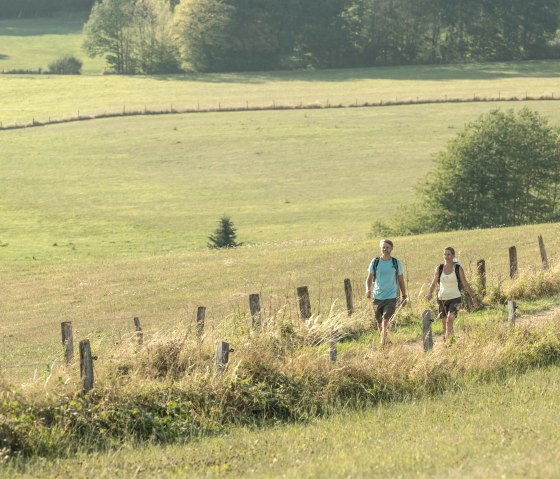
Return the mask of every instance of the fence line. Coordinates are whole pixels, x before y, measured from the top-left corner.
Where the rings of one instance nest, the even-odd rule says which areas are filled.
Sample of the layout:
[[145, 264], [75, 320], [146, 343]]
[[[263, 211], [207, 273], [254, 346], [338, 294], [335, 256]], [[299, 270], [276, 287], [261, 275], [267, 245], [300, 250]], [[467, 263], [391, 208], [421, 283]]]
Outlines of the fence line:
[[[94, 388], [94, 377], [93, 362], [98, 357], [92, 354], [90, 342], [87, 338], [79, 341], [79, 358], [80, 376], [83, 394]], [[235, 351], [228, 342], [218, 339], [216, 343], [215, 364], [215, 373], [220, 376], [227, 370], [229, 359], [229, 354]], [[67, 365], [72, 365], [73, 349], [72, 326], [71, 322], [62, 322], [61, 326], [63, 354]], [[308, 286], [301, 286], [296, 288], [297, 299], [299, 304], [299, 317], [304, 324], [312, 315]], [[422, 314], [421, 324], [423, 348], [426, 353], [433, 349], [432, 325], [431, 310], [425, 310]], [[258, 331], [262, 329], [262, 317], [260, 293], [249, 294], [249, 304], [253, 330]], [[204, 333], [204, 321], [206, 310], [206, 306], [199, 306], [196, 312], [196, 334], [200, 341]], [[329, 359], [332, 363], [337, 361], [337, 330], [333, 328], [328, 339], [329, 351]], [[477, 279], [484, 292], [486, 285], [486, 261], [482, 259], [477, 261]], [[353, 302], [351, 280], [346, 278], [343, 283], [345, 295], [347, 300], [347, 313], [350, 317], [354, 311], [350, 306]], [[515, 327], [516, 319], [517, 304], [513, 298], [508, 298], [507, 307], [508, 323]], [[510, 275], [513, 280], [517, 276], [517, 255], [514, 245], [509, 248], [510, 270]], [[143, 333], [139, 316], [134, 316], [133, 321], [137, 345], [143, 347]], [[2, 364], [1, 369], [13, 369], [27, 367], [46, 367], [48, 363], [30, 363], [7, 366]], [[543, 238], [539, 234], [538, 243], [544, 259], [546, 254]], [[543, 270], [547, 270], [549, 266], [548, 262], [543, 261], [542, 266]], [[51, 369], [59, 359], [53, 359]]]
[[247, 100], [243, 106], [225, 107], [219, 101], [217, 107], [200, 108], [200, 104], [195, 108], [177, 108], [171, 105], [169, 109], [157, 109], [151, 110], [146, 107], [135, 109], [127, 109], [126, 105], [117, 111], [86, 115], [81, 114], [77, 109], [77, 116], [59, 119], [53, 119], [49, 116], [48, 121], [37, 121], [34, 116], [30, 123], [4, 125], [0, 120], [0, 130], [10, 130], [74, 122], [108, 118], [149, 115], [190, 114], [196, 113], [258, 111], [287, 110], [302, 110], [344, 108], [382, 107], [393, 106], [419, 105], [436, 104], [463, 103], [506, 102], [529, 101], [558, 101], [560, 98], [553, 93], [549, 95], [531, 96], [526, 93], [522, 96], [502, 97], [499, 93], [497, 97], [482, 97], [475, 94], [471, 97], [457, 98], [448, 98], [446, 94], [443, 98], [429, 98], [423, 99], [417, 96], [416, 98], [399, 100], [397, 96], [394, 100], [380, 100], [376, 102], [349, 103], [345, 104], [341, 103], [336, 104], [332, 103], [327, 99], [325, 104], [316, 103], [306, 104], [278, 105], [274, 99], [271, 105], [250, 106]]

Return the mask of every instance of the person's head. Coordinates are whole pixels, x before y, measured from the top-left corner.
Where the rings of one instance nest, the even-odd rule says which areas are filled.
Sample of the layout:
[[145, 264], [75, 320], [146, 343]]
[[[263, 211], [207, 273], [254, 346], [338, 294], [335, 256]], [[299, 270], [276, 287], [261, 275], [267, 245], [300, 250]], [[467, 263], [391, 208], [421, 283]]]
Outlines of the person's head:
[[391, 253], [393, 249], [393, 243], [391, 240], [387, 239], [382, 239], [379, 244], [381, 251], [382, 255], [385, 256], [389, 256]]
[[452, 247], [449, 246], [444, 249], [443, 256], [446, 262], [453, 262], [453, 261], [455, 257], [455, 251], [453, 247]]

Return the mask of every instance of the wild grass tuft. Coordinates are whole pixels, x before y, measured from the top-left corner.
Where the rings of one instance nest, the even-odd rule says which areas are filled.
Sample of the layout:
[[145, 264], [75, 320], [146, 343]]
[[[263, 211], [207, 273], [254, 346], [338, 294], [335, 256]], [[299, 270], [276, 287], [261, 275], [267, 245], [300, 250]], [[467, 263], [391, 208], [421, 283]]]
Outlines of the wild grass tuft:
[[510, 297], [518, 299], [526, 299], [533, 300], [541, 297], [554, 295], [560, 293], [560, 263], [553, 263], [548, 269], [544, 270], [541, 268], [531, 268], [521, 271], [516, 278], [505, 289], [506, 294]]
[[[0, 423], [0, 448], [4, 457], [63, 456], [78, 450], [100, 450], [126, 443], [150, 442], [164, 443], [189, 441], [199, 436], [218, 433], [233, 425], [256, 425], [305, 420], [339, 411], [437, 394], [473, 382], [485, 382], [560, 362], [560, 317], [539, 327], [520, 326], [513, 328], [498, 320], [464, 329], [451, 348], [438, 343], [431, 353], [425, 354], [419, 344], [397, 343], [382, 352], [370, 344], [355, 341], [341, 352], [336, 362], [329, 361], [327, 343], [334, 337], [340, 340], [368, 325], [366, 317], [336, 313], [334, 307], [326, 317], [313, 317], [308, 321], [280, 319], [282, 313], [263, 319], [262, 328], [247, 335], [228, 338], [236, 345], [224, 375], [215, 375], [213, 364], [215, 343], [209, 338], [176, 332], [146, 338], [143, 345], [138, 345], [134, 336], [122, 341], [96, 370], [97, 380], [95, 391], [85, 395], [70, 393], [64, 380], [42, 395], [24, 396], [4, 386], [1, 394]], [[245, 322], [238, 318], [233, 321], [237, 328]]]

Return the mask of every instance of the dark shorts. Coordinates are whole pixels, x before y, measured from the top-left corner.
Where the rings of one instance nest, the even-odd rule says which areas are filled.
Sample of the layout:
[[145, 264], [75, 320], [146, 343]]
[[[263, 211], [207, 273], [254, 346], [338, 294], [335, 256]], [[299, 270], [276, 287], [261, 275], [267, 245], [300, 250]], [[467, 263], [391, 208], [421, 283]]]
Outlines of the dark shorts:
[[395, 313], [397, 300], [396, 298], [392, 299], [382, 300], [377, 300], [377, 299], [373, 301], [373, 307], [375, 315], [375, 318], [378, 323], [381, 323], [383, 319], [389, 321]]
[[441, 318], [447, 317], [448, 313], [453, 313], [457, 314], [459, 310], [461, 302], [461, 297], [448, 300], [438, 300], [439, 314]]

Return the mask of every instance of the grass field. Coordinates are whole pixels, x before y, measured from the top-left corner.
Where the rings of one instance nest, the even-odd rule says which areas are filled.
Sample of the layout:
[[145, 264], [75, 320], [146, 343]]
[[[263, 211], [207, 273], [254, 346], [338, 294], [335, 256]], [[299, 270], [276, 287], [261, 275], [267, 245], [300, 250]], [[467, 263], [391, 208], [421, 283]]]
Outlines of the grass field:
[[[208, 342], [223, 338], [222, 322], [248, 322], [248, 295], [260, 291], [265, 315], [282, 310], [296, 316], [295, 287], [309, 285], [314, 315], [327, 315], [334, 301], [336, 310], [344, 311], [343, 278], [353, 279], [357, 317], [370, 315], [362, 290], [369, 261], [377, 252], [377, 238], [369, 238], [372, 222], [392, 214], [412, 199], [414, 186], [432, 166], [431, 157], [468, 122], [493, 108], [526, 105], [487, 102], [360, 108], [213, 113], [112, 118], [0, 132], [0, 257], [2, 278], [0, 364], [3, 379], [25, 394], [48, 395], [61, 369], [60, 321], [73, 321], [75, 341], [89, 337], [99, 358], [95, 370], [106, 371], [114, 349], [133, 334], [132, 317], [140, 316], [147, 341], [156, 334], [174, 336], [192, 330], [198, 305], [207, 306]], [[264, 431], [234, 430], [231, 437], [207, 439], [188, 447], [128, 449], [69, 461], [31, 462], [23, 475], [53, 477], [76, 472], [83, 476], [153, 475], [155, 469], [166, 476], [241, 474], [297, 477], [452, 476], [488, 477], [490, 471], [509, 477], [551, 477], [558, 473], [555, 463], [558, 424], [550, 420], [550, 409], [557, 408], [557, 369], [430, 399], [301, 426], [287, 426]], [[96, 75], [102, 68], [99, 62], [85, 63], [85, 76], [0, 75], [0, 122], [5, 124], [99, 112], [149, 108], [234, 106], [316, 104], [445, 97], [550, 95], [558, 85], [558, 62], [349, 70], [341, 71], [157, 77], [121, 77]], [[467, 272], [473, 272], [478, 258], [487, 260], [489, 284], [495, 286], [508, 275], [508, 248], [516, 244], [522, 270], [540, 267], [537, 236], [543, 235], [551, 261], [558, 262], [560, 224], [549, 224], [395, 238], [395, 255], [403, 260], [412, 301], [418, 305], [445, 246], [454, 245]], [[36, 21], [0, 22], [0, 68], [37, 68], [39, 59], [79, 42], [79, 21], [65, 23]], [[207, 251], [206, 240], [222, 214], [230, 215], [245, 246], [234, 250]], [[556, 101], [527, 103], [559, 126], [560, 116]], [[520, 301], [522, 316], [559, 303], [557, 296], [537, 301]], [[419, 340], [418, 324], [392, 332], [399, 342]], [[486, 312], [462, 314], [457, 330], [484, 322]], [[332, 443], [330, 437], [358, 437], [358, 441]], [[241, 454], [226, 444], [230, 439], [243, 446]], [[379, 340], [373, 333], [360, 338], [363, 344]], [[350, 341], [341, 346], [342, 355], [353, 347]], [[457, 447], [456, 437], [468, 438]], [[312, 449], [305, 445], [319, 436]]]
[[447, 392], [438, 397], [384, 406], [358, 413], [352, 412], [308, 424], [286, 425], [261, 430], [233, 429], [225, 436], [202, 439], [189, 445], [128, 447], [110, 453], [80, 454], [76, 457], [53, 461], [33, 460], [26, 464], [24, 470], [5, 467], [5, 473], [11, 477], [36, 477], [47, 478], [79, 476], [84, 477], [109, 478], [118, 475], [125, 477], [222, 477], [227, 474], [243, 477], [295, 477], [299, 478], [330, 477], [336, 478], [359, 477], [481, 478], [494, 477], [523, 478], [550, 478], [559, 476], [558, 428], [560, 424], [557, 412], [560, 393], [560, 369], [552, 368], [514, 377], [500, 384], [475, 385], [455, 392]]
[[547, 61], [474, 65], [428, 66], [313, 71], [199, 75], [195, 74], [164, 76], [100, 76], [104, 68], [102, 58], [88, 59], [80, 49], [82, 19], [77, 16], [63, 19], [46, 19], [0, 21], [0, 70], [46, 68], [50, 62], [63, 53], [74, 54], [84, 62], [83, 76], [24, 75], [0, 75], [0, 121], [4, 126], [72, 117], [129, 111], [182, 109], [236, 108], [272, 106], [323, 105], [347, 105], [400, 100], [450, 99], [491, 98], [560, 96], [558, 89], [558, 61]]

